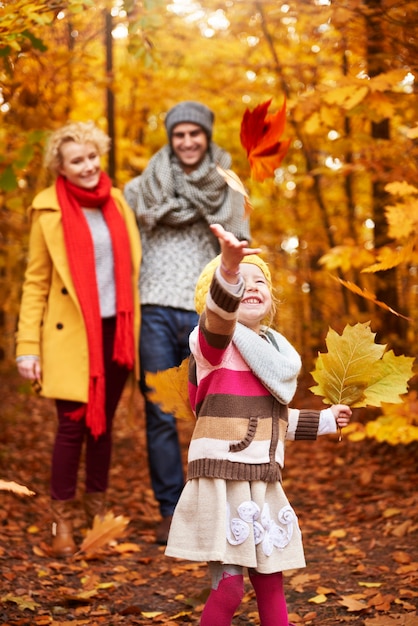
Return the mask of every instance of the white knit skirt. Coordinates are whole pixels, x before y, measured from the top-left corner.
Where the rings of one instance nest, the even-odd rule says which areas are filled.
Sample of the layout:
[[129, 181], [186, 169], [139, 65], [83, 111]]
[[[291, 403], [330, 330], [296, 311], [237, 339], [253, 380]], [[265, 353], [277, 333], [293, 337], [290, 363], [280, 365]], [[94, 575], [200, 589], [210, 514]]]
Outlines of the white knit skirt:
[[194, 561], [216, 561], [226, 564], [240, 565], [249, 568], [256, 568], [259, 573], [269, 573], [305, 567], [305, 561], [301, 534], [296, 515], [291, 507], [279, 482], [274, 483], [237, 481], [227, 481], [220, 479], [198, 478], [187, 482], [174, 513], [165, 554], [169, 556]]

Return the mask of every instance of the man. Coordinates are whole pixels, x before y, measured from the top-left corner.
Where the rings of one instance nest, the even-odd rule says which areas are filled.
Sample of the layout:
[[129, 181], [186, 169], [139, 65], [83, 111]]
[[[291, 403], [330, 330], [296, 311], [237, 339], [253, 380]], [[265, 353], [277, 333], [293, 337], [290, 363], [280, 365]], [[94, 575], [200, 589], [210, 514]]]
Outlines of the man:
[[209, 229], [209, 224], [218, 223], [241, 239], [250, 239], [249, 225], [244, 216], [244, 203], [242, 195], [228, 187], [216, 168], [217, 163], [226, 170], [230, 168], [231, 156], [212, 141], [214, 114], [209, 108], [199, 102], [183, 101], [169, 110], [165, 119], [168, 141], [151, 159], [143, 174], [130, 181], [125, 188], [125, 197], [136, 214], [141, 236], [143, 253], [139, 285], [142, 309], [140, 353], [142, 371], [141, 386], [145, 399], [148, 457], [153, 490], [160, 507], [162, 521], [157, 529], [156, 542], [166, 544], [173, 512], [184, 484], [182, 461], [175, 418], [147, 398], [148, 387], [145, 378], [145, 372], [155, 372], [178, 366], [189, 353], [189, 334], [199, 321], [194, 305], [194, 289], [201, 271], [219, 252], [217, 239]]

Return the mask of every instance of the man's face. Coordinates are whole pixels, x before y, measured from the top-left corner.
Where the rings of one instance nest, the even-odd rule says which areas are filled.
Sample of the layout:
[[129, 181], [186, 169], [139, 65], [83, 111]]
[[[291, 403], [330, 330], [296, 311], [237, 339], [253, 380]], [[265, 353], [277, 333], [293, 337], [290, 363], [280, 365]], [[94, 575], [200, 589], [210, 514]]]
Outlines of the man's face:
[[207, 152], [208, 146], [208, 139], [206, 134], [203, 129], [199, 125], [191, 123], [180, 123], [175, 126], [172, 132], [171, 139], [171, 145], [174, 152], [181, 164], [184, 171], [188, 174], [198, 167]]

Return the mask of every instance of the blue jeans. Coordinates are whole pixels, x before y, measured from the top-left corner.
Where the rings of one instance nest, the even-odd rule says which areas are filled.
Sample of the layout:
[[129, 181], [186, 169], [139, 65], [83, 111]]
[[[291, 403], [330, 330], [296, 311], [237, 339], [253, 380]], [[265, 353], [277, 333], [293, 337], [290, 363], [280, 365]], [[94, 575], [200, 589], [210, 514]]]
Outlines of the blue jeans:
[[175, 417], [162, 411], [159, 405], [148, 400], [147, 393], [151, 388], [147, 386], [144, 372], [155, 372], [178, 366], [189, 354], [189, 335], [198, 322], [198, 316], [195, 312], [153, 305], [142, 305], [142, 312], [140, 351], [142, 375], [140, 385], [145, 398], [147, 442], [148, 458], [152, 487], [163, 517], [172, 515], [184, 485], [184, 477], [181, 452]]

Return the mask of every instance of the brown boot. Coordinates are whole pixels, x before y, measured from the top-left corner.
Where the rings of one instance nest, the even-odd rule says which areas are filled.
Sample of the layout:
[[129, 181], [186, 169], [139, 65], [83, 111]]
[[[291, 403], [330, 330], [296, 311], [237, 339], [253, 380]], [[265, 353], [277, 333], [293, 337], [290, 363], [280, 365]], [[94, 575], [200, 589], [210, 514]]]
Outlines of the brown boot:
[[156, 531], [156, 543], [160, 545], [167, 545], [168, 536], [172, 520], [172, 515], [163, 517], [162, 521], [158, 524]]
[[65, 501], [55, 500], [51, 500], [51, 507], [54, 520], [52, 526], [52, 554], [56, 557], [68, 557], [73, 555], [77, 550], [73, 537], [72, 508], [72, 501], [70, 500]]
[[97, 516], [102, 520], [106, 513], [106, 492], [92, 492], [90, 493], [85, 493], [83, 500], [88, 526], [90, 529], [93, 525], [95, 516]]

